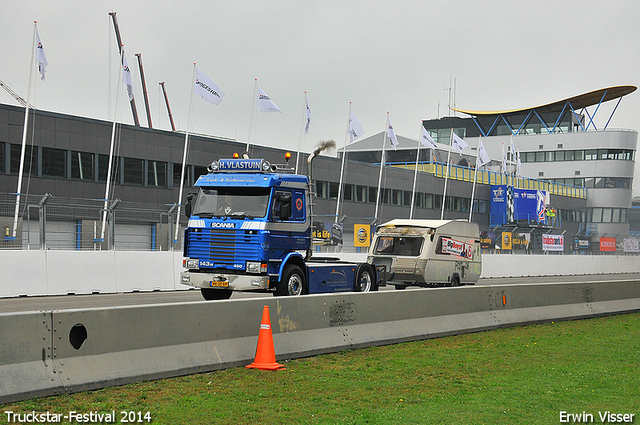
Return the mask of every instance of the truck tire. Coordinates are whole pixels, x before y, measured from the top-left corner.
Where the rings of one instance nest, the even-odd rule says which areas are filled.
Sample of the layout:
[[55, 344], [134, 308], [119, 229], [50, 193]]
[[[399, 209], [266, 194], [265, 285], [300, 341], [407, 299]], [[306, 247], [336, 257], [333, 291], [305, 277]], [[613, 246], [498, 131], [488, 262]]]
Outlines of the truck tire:
[[289, 264], [285, 267], [282, 280], [277, 286], [274, 296], [298, 296], [309, 293], [305, 275], [302, 269], [298, 266]]
[[368, 263], [364, 263], [359, 265], [356, 273], [356, 278], [354, 284], [354, 292], [364, 292], [377, 291], [377, 284], [373, 270], [373, 268]]
[[233, 292], [232, 290], [226, 289], [219, 289], [201, 288], [201, 293], [204, 299], [208, 301], [215, 300], [226, 300], [230, 298]]

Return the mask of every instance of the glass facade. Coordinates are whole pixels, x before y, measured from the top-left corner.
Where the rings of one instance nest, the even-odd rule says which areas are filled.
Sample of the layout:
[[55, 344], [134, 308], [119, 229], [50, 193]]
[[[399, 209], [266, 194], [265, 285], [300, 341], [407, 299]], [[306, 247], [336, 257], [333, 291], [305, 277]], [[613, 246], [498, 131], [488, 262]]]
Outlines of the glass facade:
[[544, 162], [596, 160], [620, 160], [631, 161], [635, 160], [635, 151], [628, 149], [589, 149], [585, 150], [569, 150], [549, 151], [521, 152], [521, 160], [523, 163], [540, 162]]

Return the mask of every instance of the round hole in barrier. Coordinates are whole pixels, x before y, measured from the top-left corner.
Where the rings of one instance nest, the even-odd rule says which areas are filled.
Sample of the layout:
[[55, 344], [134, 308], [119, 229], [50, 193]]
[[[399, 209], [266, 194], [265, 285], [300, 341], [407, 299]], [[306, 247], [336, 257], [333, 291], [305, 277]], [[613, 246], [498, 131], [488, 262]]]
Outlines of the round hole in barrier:
[[76, 350], [80, 349], [87, 338], [87, 331], [84, 325], [80, 324], [75, 324], [71, 329], [69, 336], [69, 340], [71, 344]]

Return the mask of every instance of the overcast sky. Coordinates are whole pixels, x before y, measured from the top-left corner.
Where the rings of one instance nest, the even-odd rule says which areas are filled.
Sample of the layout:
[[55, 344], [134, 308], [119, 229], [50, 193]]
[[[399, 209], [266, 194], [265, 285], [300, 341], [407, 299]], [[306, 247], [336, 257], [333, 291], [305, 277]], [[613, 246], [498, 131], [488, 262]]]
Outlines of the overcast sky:
[[[24, 97], [27, 93], [34, 19], [38, 21], [38, 29], [49, 64], [45, 81], [36, 80], [30, 101], [39, 109], [108, 120], [113, 119], [118, 72], [118, 52], [109, 12], [116, 11], [128, 63], [133, 73], [140, 125], [147, 125], [136, 53], [142, 54], [154, 128], [171, 129], [158, 83], [164, 80], [176, 126], [184, 131], [187, 127], [193, 63], [226, 93], [219, 106], [195, 98], [190, 131], [247, 141], [250, 129], [254, 79], [283, 112], [257, 113], [254, 143], [296, 150], [300, 139], [305, 91], [312, 111], [310, 133], [304, 137], [303, 151], [310, 152], [320, 140], [334, 139], [340, 147], [345, 142], [349, 105], [368, 136], [384, 130], [388, 111], [397, 135], [418, 139], [421, 120], [448, 116], [449, 90], [455, 88], [455, 107], [471, 110], [497, 110], [531, 107], [613, 85], [638, 85], [640, 72], [640, 1], [634, 0], [576, 2], [563, 0], [469, 2], [465, 0], [429, 1], [322, 0], [204, 1], [41, 1], [4, 1], [0, 22], [0, 79]], [[640, 129], [640, 91], [624, 97], [608, 128]], [[133, 124], [131, 112], [122, 91], [117, 121]], [[604, 126], [616, 102], [609, 102], [601, 107], [595, 119], [598, 129]], [[0, 89], [0, 103], [18, 104], [7, 93]], [[634, 195], [640, 195], [640, 179], [636, 179]]]

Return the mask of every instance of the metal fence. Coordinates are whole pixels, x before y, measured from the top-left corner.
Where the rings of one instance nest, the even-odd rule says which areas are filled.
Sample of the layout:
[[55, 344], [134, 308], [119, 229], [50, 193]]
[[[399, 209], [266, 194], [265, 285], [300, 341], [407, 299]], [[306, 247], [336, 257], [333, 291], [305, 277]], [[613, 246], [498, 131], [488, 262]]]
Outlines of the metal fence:
[[[15, 194], [0, 194], [0, 229], [3, 233], [0, 243], [0, 249], [47, 249], [70, 250], [166, 250], [181, 249], [181, 231], [178, 240], [173, 242], [177, 205], [166, 205], [164, 209], [154, 205], [116, 200], [109, 201], [106, 208], [104, 200], [90, 199], [62, 198], [49, 195], [21, 195], [18, 206], [18, 224], [15, 239], [13, 233], [17, 198]], [[181, 227], [186, 225], [186, 218], [181, 217]]]

